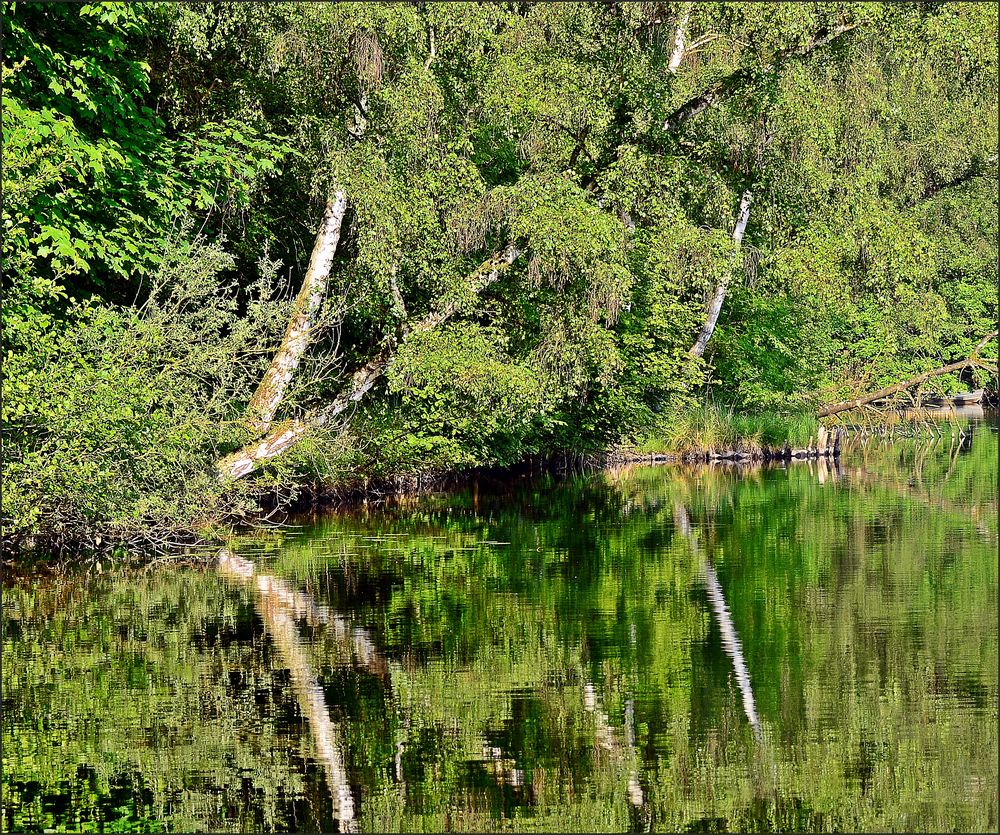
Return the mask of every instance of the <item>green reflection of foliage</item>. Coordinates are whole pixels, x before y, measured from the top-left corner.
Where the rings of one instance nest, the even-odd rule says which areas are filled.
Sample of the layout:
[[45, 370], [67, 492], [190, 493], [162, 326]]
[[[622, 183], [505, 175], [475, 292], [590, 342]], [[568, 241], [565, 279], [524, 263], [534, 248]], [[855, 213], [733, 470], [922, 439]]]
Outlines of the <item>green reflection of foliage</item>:
[[[997, 435], [982, 424], [964, 446], [948, 439], [850, 448], [838, 471], [811, 463], [757, 471], [639, 467], [577, 477], [488, 485], [325, 518], [296, 535], [258, 547], [257, 563], [363, 628], [379, 649], [366, 666], [326, 629], [301, 631], [345, 743], [362, 830], [703, 830], [983, 830], [997, 828]], [[325, 823], [324, 787], [276, 654], [254, 614], [252, 597], [209, 573], [168, 572], [8, 592], [4, 649], [4, 812], [8, 824], [77, 828], [97, 822], [135, 828], [287, 829]], [[704, 559], [714, 564], [742, 645], [764, 731], [763, 743], [755, 743], [700, 580]], [[674, 530], [676, 505], [688, 508], [697, 547]], [[625, 787], [637, 772], [644, 803], [632, 807]], [[64, 814], [45, 807], [44, 792], [63, 797]], [[588, 683], [598, 696], [594, 710], [584, 706]]]
[[[3, 759], [4, 813], [7, 830], [120, 831], [194, 830], [229, 831], [288, 827], [281, 799], [303, 795], [307, 781], [296, 764], [303, 753], [296, 738], [281, 733], [281, 716], [289, 710], [289, 697], [282, 693], [249, 598], [228, 589], [216, 577], [199, 572], [165, 571], [131, 578], [109, 577], [90, 582], [63, 581], [49, 588], [5, 590]], [[122, 801], [117, 809], [106, 801], [117, 795]]]

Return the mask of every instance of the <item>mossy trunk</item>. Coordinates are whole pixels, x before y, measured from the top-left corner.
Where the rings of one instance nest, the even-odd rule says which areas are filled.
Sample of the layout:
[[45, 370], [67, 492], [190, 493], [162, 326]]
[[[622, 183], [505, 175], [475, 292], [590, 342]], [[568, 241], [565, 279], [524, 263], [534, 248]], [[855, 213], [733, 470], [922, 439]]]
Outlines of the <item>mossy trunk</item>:
[[[287, 421], [271, 431], [267, 436], [222, 459], [217, 465], [221, 478], [240, 479], [253, 471], [258, 465], [282, 454], [299, 442], [309, 431], [327, 426], [367, 393], [384, 374], [392, 358], [391, 352], [387, 348], [354, 373], [348, 388], [331, 402], [299, 419]], [[521, 253], [521, 249], [510, 244], [506, 249], [486, 261], [469, 279], [469, 290], [476, 296], [498, 279], [502, 271], [513, 263]], [[412, 331], [426, 331], [438, 326], [457, 312], [461, 306], [459, 301], [454, 300], [445, 303], [408, 329]]]
[[247, 416], [248, 426], [257, 433], [263, 433], [269, 429], [302, 357], [308, 347], [319, 311], [326, 296], [331, 267], [339, 241], [347, 204], [345, 192], [339, 190], [327, 204], [315, 241], [309, 264], [282, 342], [250, 401]]

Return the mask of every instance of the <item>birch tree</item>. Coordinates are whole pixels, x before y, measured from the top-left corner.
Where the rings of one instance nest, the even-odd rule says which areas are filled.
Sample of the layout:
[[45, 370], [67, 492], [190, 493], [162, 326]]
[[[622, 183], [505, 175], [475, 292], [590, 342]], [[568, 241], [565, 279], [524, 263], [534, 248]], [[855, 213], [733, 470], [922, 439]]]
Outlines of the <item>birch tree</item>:
[[296, 370], [309, 345], [318, 314], [325, 298], [331, 268], [340, 238], [342, 226], [347, 209], [347, 199], [344, 191], [338, 191], [326, 205], [305, 276], [294, 303], [293, 309], [283, 340], [250, 401], [248, 409], [248, 425], [253, 432], [260, 435], [269, 429]]
[[732, 273], [750, 215], [751, 192], [747, 190], [742, 197], [737, 220], [733, 233], [733, 250], [727, 270], [717, 286], [708, 307], [706, 320], [699, 335], [688, 353], [693, 357], [702, 357], [714, 331], [732, 279]]

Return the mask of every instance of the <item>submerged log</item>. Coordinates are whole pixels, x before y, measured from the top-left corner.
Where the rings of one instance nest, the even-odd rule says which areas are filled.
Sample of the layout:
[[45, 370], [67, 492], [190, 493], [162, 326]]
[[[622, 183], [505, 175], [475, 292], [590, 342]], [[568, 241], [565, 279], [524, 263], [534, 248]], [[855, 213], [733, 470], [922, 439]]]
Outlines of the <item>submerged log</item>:
[[828, 405], [817, 411], [820, 417], [830, 416], [861, 407], [897, 394], [935, 377], [961, 371], [970, 366], [978, 366], [988, 368], [996, 373], [996, 363], [979, 358], [980, 350], [999, 333], [995, 330], [982, 338], [968, 358], [936, 368], [913, 377], [900, 383], [879, 390], [866, 396]]

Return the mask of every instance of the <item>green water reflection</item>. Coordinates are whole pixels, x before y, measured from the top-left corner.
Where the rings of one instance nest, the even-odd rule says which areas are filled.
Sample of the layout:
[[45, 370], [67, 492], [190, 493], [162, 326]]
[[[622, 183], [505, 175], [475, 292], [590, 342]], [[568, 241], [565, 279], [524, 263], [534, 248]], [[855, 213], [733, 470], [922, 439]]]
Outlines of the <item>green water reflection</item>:
[[997, 436], [995, 423], [983, 422], [963, 442], [947, 424], [937, 439], [851, 447], [839, 467], [802, 463], [783, 469], [632, 467], [561, 480], [525, 478], [319, 518], [297, 532], [238, 545], [224, 565], [207, 571], [163, 566], [144, 572], [15, 582], [3, 590], [3, 824], [6, 831], [497, 830], [672, 831], [997, 830], [998, 657]]

